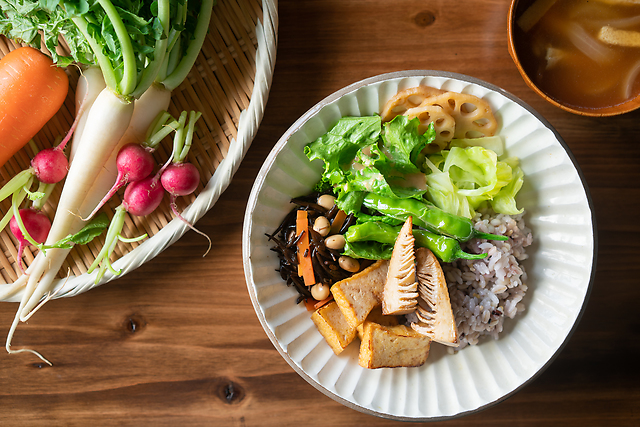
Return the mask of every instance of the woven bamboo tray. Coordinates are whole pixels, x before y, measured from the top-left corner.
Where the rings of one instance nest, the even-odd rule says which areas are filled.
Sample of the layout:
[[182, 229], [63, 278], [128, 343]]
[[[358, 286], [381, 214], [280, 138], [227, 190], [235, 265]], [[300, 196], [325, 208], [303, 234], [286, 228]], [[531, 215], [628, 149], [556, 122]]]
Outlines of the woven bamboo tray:
[[[266, 105], [275, 63], [278, 21], [277, 12], [277, 0], [218, 0], [214, 7], [209, 31], [198, 58], [188, 77], [173, 93], [169, 111], [175, 118], [184, 110], [202, 111], [188, 159], [199, 169], [202, 183], [191, 197], [181, 197], [178, 206], [187, 220], [194, 224], [212, 207], [229, 184], [257, 132]], [[127, 216], [123, 236], [134, 237], [146, 233], [150, 237], [139, 243], [119, 243], [112, 258], [114, 268], [122, 273], [117, 276], [108, 271], [98, 284], [94, 284], [95, 272], [90, 275], [85, 273], [103, 246], [105, 233], [87, 245], [74, 247], [59, 272], [54, 298], [74, 296], [126, 274], [157, 255], [181, 237], [189, 228], [172, 214], [167, 196], [160, 207], [151, 215], [144, 217]], [[55, 145], [55, 137], [64, 136], [72, 124], [75, 114], [75, 89], [80, 73], [73, 67], [68, 67], [70, 89], [66, 101], [60, 110], [33, 139], [39, 150]], [[14, 282], [20, 274], [16, 258], [18, 243], [7, 227], [0, 234], [0, 286]], [[27, 145], [0, 169], [0, 186], [17, 174], [28, 167], [35, 152]], [[52, 218], [62, 189], [59, 183], [43, 210]], [[158, 162], [164, 162], [171, 153], [171, 139], [167, 138], [155, 152]], [[4, 38], [0, 38], [0, 57], [20, 46]], [[116, 207], [121, 204], [121, 191], [102, 209], [111, 217]], [[29, 266], [36, 254], [34, 248], [26, 248], [23, 255], [24, 265]], [[3, 216], [11, 207], [10, 198], [0, 203], [0, 212]], [[22, 295], [21, 291], [7, 297], [5, 301], [19, 301]]]

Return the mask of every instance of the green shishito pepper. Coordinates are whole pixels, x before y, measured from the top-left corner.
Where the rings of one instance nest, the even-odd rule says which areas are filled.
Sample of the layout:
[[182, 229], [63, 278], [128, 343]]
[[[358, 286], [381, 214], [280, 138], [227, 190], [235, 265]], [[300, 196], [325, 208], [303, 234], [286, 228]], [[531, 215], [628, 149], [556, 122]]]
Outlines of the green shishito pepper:
[[[377, 243], [370, 250], [386, 257], [383, 259], [389, 259], [391, 254], [387, 246], [392, 248], [402, 227], [400, 226], [394, 226], [380, 222], [368, 222], [351, 226], [345, 234], [345, 238], [347, 242], [352, 248], [353, 253], [362, 257], [369, 258], [368, 256], [364, 256], [366, 248], [365, 242]], [[412, 232], [415, 238], [415, 244], [419, 247], [425, 247], [432, 251], [442, 262], [451, 262], [457, 259], [481, 259], [486, 257], [487, 253], [475, 254], [471, 254], [463, 251], [458, 241], [452, 238], [442, 235], [438, 235], [422, 229], [413, 229]]]
[[372, 241], [364, 241], [348, 242], [347, 240], [344, 250], [343, 255], [349, 256], [355, 258], [374, 260], [379, 260], [383, 259], [387, 260], [391, 258], [394, 244], [388, 244]]
[[473, 227], [473, 223], [470, 219], [451, 214], [441, 210], [436, 207], [412, 198], [408, 199], [395, 199], [377, 194], [373, 193], [368, 193], [364, 199], [363, 205], [382, 214], [404, 221], [411, 215], [413, 218], [413, 223], [418, 226], [425, 228], [435, 233], [451, 237], [461, 242], [465, 242], [473, 238], [479, 238], [491, 240], [508, 240], [507, 236], [496, 235], [480, 232]]

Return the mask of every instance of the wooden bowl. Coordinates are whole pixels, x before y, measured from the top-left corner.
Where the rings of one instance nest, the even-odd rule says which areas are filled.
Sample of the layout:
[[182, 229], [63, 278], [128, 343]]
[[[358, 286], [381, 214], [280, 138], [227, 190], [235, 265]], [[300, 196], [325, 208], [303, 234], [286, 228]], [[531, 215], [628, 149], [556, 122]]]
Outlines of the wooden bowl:
[[534, 0], [512, 0], [509, 11], [508, 20], [508, 50], [519, 72], [527, 85], [548, 102], [564, 110], [577, 115], [596, 117], [603, 117], [623, 114], [634, 110], [640, 107], [640, 95], [620, 104], [601, 108], [583, 107], [564, 104], [548, 95], [535, 84], [527, 74], [523, 67], [519, 58], [514, 37], [518, 37], [520, 32], [516, 27], [516, 17], [520, 16], [524, 10], [532, 4]]

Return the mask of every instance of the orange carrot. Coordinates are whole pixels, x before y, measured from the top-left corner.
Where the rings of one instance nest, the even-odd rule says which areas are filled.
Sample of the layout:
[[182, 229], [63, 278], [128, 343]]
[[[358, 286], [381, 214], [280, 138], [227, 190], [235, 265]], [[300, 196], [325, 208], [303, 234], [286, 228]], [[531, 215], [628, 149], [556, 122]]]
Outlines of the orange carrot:
[[30, 47], [21, 47], [11, 52], [0, 60], [0, 168], [17, 152], [52, 118], [62, 105], [67, 95], [69, 85], [67, 76], [63, 70], [55, 65], [50, 58], [38, 50]]
[[314, 309], [317, 309], [323, 306], [329, 302], [333, 300], [333, 296], [331, 293], [328, 297], [323, 300], [315, 302], [315, 303], [313, 306]]
[[306, 310], [311, 312], [315, 311], [315, 305], [317, 302], [316, 300], [310, 297], [309, 297], [304, 300], [305, 308], [308, 309]]
[[296, 220], [296, 235], [298, 236], [304, 231], [304, 235], [299, 239], [297, 246], [299, 273], [303, 278], [306, 286], [311, 286], [315, 284], [315, 277], [311, 257], [309, 253], [309, 243], [308, 220], [307, 210], [298, 210]]
[[314, 311], [320, 308], [329, 302], [333, 300], [333, 295], [330, 294], [326, 299], [319, 301], [314, 300], [316, 299], [310, 298], [305, 299], [305, 306], [308, 311]]

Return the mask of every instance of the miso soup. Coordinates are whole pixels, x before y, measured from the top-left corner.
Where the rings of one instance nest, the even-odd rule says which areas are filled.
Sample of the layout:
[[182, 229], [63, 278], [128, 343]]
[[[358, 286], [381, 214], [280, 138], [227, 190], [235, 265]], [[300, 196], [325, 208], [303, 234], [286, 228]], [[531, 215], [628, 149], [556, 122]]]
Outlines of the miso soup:
[[526, 4], [517, 14], [514, 29], [514, 43], [521, 63], [529, 78], [544, 92], [558, 102], [580, 108], [599, 108], [617, 105], [637, 96], [640, 92], [640, 4], [627, 0], [537, 0]]

